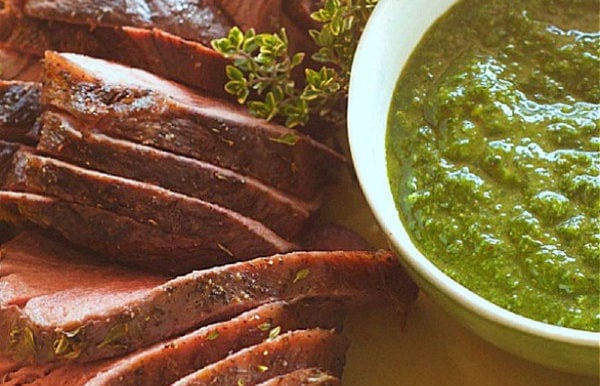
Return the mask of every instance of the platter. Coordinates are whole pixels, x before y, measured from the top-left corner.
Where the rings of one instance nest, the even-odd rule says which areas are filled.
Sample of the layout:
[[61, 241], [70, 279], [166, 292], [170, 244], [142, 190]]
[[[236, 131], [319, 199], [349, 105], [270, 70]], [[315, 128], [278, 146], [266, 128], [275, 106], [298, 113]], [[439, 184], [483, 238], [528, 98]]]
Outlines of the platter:
[[[587, 378], [559, 372], [528, 362], [498, 349], [463, 328], [429, 298], [423, 292], [413, 306], [406, 320], [389, 308], [368, 309], [350, 315], [344, 330], [351, 342], [344, 378], [344, 385], [439, 385], [584, 385], [598, 385], [598, 378]], [[317, 222], [340, 224], [356, 231], [375, 247], [385, 249], [390, 247], [366, 203], [349, 163], [339, 173], [338, 177], [325, 193], [325, 204], [319, 211]], [[285, 143], [285, 135], [275, 138], [271, 137], [265, 143]], [[304, 279], [309, 271], [301, 270], [294, 281]], [[217, 243], [221, 252], [227, 255], [233, 255], [228, 249]], [[119, 194], [117, 201], [128, 195]], [[223, 175], [215, 174], [216, 179], [222, 179]], [[292, 146], [299, 140], [294, 136]], [[340, 143], [346, 143], [346, 138], [341, 138]], [[244, 232], [233, 232], [238, 235]]]

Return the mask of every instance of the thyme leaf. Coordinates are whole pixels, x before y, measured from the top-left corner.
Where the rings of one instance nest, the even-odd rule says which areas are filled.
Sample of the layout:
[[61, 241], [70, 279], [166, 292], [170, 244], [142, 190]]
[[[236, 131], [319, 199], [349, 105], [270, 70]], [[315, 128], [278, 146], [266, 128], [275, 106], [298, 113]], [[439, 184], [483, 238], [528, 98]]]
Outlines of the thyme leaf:
[[220, 335], [218, 331], [212, 331], [207, 335], [207, 339], [210, 341], [217, 339], [219, 336]]
[[269, 370], [268, 366], [264, 365], [258, 365], [257, 368], [258, 371], [261, 372], [265, 372]]
[[299, 141], [300, 137], [297, 135], [293, 133], [286, 133], [277, 138], [270, 138], [271, 141], [278, 143], [284, 144], [289, 146], [293, 146]]
[[69, 331], [60, 331], [57, 339], [55, 339], [52, 345], [53, 351], [55, 356], [67, 359], [75, 359], [79, 357], [85, 348], [84, 340], [82, 336], [84, 330], [82, 326], [76, 329]]
[[265, 322], [259, 325], [258, 324], [258, 329], [263, 332], [264, 332], [268, 331], [271, 327], [271, 324], [269, 322]]
[[278, 326], [274, 328], [269, 332], [269, 336], [268, 339], [271, 340], [276, 338], [280, 335], [281, 331], [281, 328], [282, 327]]
[[121, 342], [125, 341], [129, 334], [129, 326], [125, 323], [121, 323], [123, 324], [118, 324], [112, 327], [106, 335], [104, 339], [101, 343], [97, 345], [97, 348], [102, 348], [106, 346], [126, 346]]
[[307, 268], [303, 269], [302, 269], [297, 272], [293, 281], [293, 285], [294, 284], [298, 282], [307, 278], [310, 273], [310, 270]]
[[316, 62], [324, 65], [318, 69], [304, 68], [304, 77], [302, 85], [297, 84], [294, 75], [294, 70], [303, 64], [306, 54], [302, 52], [291, 54], [285, 29], [275, 33], [256, 33], [253, 28], [243, 32], [239, 27], [234, 27], [229, 31], [228, 36], [211, 42], [213, 48], [227, 58], [232, 59], [232, 64], [226, 67], [226, 74], [228, 81], [225, 85], [226, 92], [234, 96], [240, 104], [246, 104], [252, 115], [269, 120], [280, 119], [290, 128], [306, 125], [312, 116], [318, 116], [340, 127], [345, 127], [345, 112], [338, 107], [344, 104], [347, 99], [351, 65], [359, 38], [370, 15], [378, 0], [325, 0], [323, 7], [310, 15], [322, 25], [320, 30], [312, 29], [308, 33], [318, 48], [311, 58]]

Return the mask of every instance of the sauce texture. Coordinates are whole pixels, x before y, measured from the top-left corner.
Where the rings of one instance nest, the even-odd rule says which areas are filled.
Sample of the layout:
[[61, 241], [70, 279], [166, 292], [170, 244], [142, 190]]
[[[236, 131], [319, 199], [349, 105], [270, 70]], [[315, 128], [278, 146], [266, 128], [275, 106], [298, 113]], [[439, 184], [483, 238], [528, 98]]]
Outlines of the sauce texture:
[[464, 0], [456, 5], [429, 30], [400, 76], [390, 110], [386, 147], [389, 179], [399, 213], [415, 244], [435, 264], [452, 278], [487, 299], [513, 312], [551, 324], [589, 331], [600, 331], [600, 42], [598, 0], [516, 0]]

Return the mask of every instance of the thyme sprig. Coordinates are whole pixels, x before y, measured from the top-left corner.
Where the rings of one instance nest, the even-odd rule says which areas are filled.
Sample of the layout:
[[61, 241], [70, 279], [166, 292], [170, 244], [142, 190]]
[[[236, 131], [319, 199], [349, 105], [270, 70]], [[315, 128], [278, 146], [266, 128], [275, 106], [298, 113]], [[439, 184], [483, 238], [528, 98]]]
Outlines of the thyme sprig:
[[377, 0], [326, 0], [322, 8], [311, 14], [311, 18], [323, 24], [320, 30], [310, 30], [309, 34], [319, 49], [312, 55], [313, 61], [324, 64], [320, 69], [304, 68], [304, 79], [298, 84], [295, 77], [295, 70], [304, 63], [306, 54], [301, 52], [290, 54], [288, 38], [284, 28], [276, 33], [256, 33], [254, 29], [243, 32], [237, 27], [232, 28], [227, 37], [213, 40], [212, 47], [226, 57], [232, 59], [232, 64], [226, 67], [226, 74], [229, 80], [224, 89], [230, 94], [235, 96], [240, 104], [246, 104], [252, 115], [269, 120], [282, 119], [288, 127], [302, 126], [307, 124], [311, 116], [318, 116], [339, 126], [345, 126], [345, 112], [338, 107], [344, 104], [347, 97], [351, 65], [359, 38]]

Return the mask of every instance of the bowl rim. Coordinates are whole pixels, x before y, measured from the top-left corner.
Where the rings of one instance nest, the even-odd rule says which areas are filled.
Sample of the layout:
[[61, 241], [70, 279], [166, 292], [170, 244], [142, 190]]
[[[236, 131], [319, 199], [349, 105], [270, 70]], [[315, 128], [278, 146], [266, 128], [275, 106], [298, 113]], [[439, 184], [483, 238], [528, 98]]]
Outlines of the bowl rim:
[[[364, 111], [373, 92], [385, 93], [385, 127], [387, 131], [388, 112], [391, 99], [389, 88], [373, 90], [373, 85], [380, 85], [381, 77], [381, 68], [389, 67], [400, 55], [389, 51], [389, 46], [398, 43], [398, 38], [382, 41], [381, 34], [395, 22], [394, 15], [403, 7], [410, 7], [411, 0], [380, 0], [367, 24], [359, 43], [355, 56], [351, 72], [348, 105], [348, 138], [351, 155], [360, 186], [377, 221], [388, 238], [401, 253], [400, 259], [411, 268], [458, 304], [490, 321], [504, 325], [520, 332], [559, 342], [589, 347], [600, 347], [600, 333], [558, 326], [531, 319], [508, 310], [497, 305], [466, 288], [446, 275], [422, 254], [412, 242], [399, 218], [394, 204], [394, 211], [390, 214], [390, 203], [393, 199], [387, 176], [387, 167], [383, 176], [374, 176], [373, 167], [381, 166], [376, 152], [367, 146], [375, 140], [385, 165], [385, 134], [370, 136], [376, 139], [365, 138], [364, 128], [367, 124], [371, 128], [381, 126], [381, 117], [377, 118], [371, 111]], [[436, 0], [428, 3], [439, 7], [432, 13], [443, 14], [456, 0]], [[401, 66], [395, 66], [394, 87], [401, 70]], [[410, 45], [399, 50], [410, 49]], [[387, 53], [387, 58], [383, 57], [382, 52]], [[412, 47], [416, 45], [418, 40], [413, 42]], [[377, 70], [373, 71], [375, 62]]]

